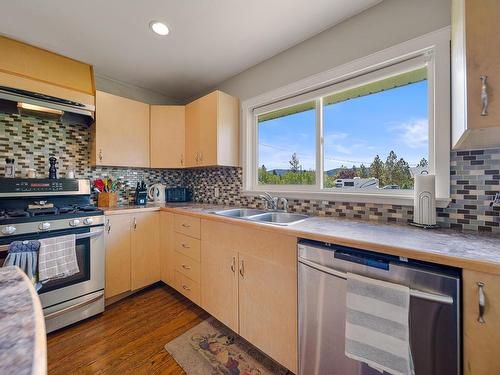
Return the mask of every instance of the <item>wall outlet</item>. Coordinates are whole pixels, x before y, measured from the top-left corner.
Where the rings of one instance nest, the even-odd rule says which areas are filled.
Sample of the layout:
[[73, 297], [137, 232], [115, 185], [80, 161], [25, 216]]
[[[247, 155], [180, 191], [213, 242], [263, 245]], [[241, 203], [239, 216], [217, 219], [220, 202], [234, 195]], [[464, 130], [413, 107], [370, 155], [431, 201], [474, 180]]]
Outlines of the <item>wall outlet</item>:
[[214, 194], [215, 198], [219, 198], [220, 194], [220, 192], [219, 187], [215, 187], [214, 190]]

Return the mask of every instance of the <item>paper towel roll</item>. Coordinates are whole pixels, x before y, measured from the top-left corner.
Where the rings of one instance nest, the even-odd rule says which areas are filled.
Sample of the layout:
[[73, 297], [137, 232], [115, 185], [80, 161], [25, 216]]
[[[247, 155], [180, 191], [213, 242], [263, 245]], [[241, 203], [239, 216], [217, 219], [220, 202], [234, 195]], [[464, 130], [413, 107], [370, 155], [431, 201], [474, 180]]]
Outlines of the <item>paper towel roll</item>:
[[436, 225], [436, 210], [435, 187], [435, 176], [427, 174], [415, 175], [414, 194], [414, 222], [418, 224], [429, 225]]

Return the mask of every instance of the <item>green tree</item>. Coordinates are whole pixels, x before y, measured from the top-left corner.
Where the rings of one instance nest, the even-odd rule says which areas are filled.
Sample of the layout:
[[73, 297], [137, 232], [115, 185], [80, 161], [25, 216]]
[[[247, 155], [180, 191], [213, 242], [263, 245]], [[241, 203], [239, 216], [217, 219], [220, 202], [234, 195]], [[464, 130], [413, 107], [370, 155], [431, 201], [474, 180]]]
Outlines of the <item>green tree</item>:
[[372, 177], [377, 178], [379, 181], [379, 186], [383, 186], [385, 181], [384, 180], [384, 174], [385, 176], [384, 169], [384, 165], [379, 156], [380, 155], [376, 155], [373, 161], [370, 166], [369, 171], [369, 176]]
[[417, 166], [426, 167], [428, 166], [428, 161], [424, 158], [422, 158], [418, 164]]
[[359, 168], [357, 174], [360, 178], [367, 178], [369, 177], [369, 173], [368, 170], [364, 164], [362, 163]]
[[398, 185], [401, 189], [409, 189], [413, 187], [413, 180], [411, 177], [409, 165], [402, 157], [396, 163], [394, 167], [393, 174], [393, 183]]
[[290, 166], [290, 171], [293, 172], [299, 172], [301, 168], [301, 166], [298, 158], [296, 154], [297, 153], [293, 153], [289, 162]]
[[395, 170], [397, 159], [398, 161], [397, 156], [395, 152], [391, 150], [385, 162], [384, 169], [384, 185], [391, 184], [395, 184], [394, 180]]

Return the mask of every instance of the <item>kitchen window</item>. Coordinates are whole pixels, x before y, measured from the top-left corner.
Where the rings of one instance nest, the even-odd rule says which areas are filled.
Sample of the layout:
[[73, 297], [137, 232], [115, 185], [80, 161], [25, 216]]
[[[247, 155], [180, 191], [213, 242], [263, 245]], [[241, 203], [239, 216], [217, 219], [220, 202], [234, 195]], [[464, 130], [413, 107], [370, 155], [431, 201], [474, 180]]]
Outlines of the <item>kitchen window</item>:
[[[423, 173], [435, 173], [437, 180], [437, 195], [444, 200], [449, 197], [449, 62], [446, 56], [449, 30], [427, 37], [435, 40], [432, 46], [396, 56], [413, 45], [411, 41], [380, 53], [381, 59], [396, 54], [386, 61], [377, 61], [377, 54], [351, 64], [353, 71], [345, 73], [349, 66], [344, 66], [342, 77], [335, 77], [337, 71], [327, 72], [324, 77], [330, 75], [330, 80], [318, 83], [314, 89], [306, 81], [291, 85], [300, 92], [286, 95], [287, 87], [274, 94], [284, 96], [272, 99], [273, 93], [243, 103], [244, 119], [244, 146], [243, 164], [245, 192], [252, 194], [267, 191], [288, 197], [402, 204], [408, 204], [413, 196], [413, 175]], [[300, 84], [308, 86], [307, 90], [300, 90]], [[366, 64], [360, 70], [359, 63]]]

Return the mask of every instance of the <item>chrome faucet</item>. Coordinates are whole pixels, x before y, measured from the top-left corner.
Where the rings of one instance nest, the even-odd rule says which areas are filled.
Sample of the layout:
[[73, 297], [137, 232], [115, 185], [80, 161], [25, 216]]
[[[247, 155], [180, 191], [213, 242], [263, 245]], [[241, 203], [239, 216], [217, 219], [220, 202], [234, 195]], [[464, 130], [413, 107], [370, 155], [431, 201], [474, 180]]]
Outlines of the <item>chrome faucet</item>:
[[277, 210], [278, 202], [279, 197], [274, 197], [269, 194], [270, 193], [264, 192], [263, 194], [259, 195], [259, 199], [260, 198], [266, 202], [266, 208], [268, 209]]
[[269, 209], [274, 210], [278, 210], [278, 203], [281, 203], [283, 207], [283, 211], [286, 212], [288, 211], [288, 201], [286, 198], [282, 197], [274, 197], [270, 194], [266, 192], [258, 196], [266, 202], [266, 208]]

